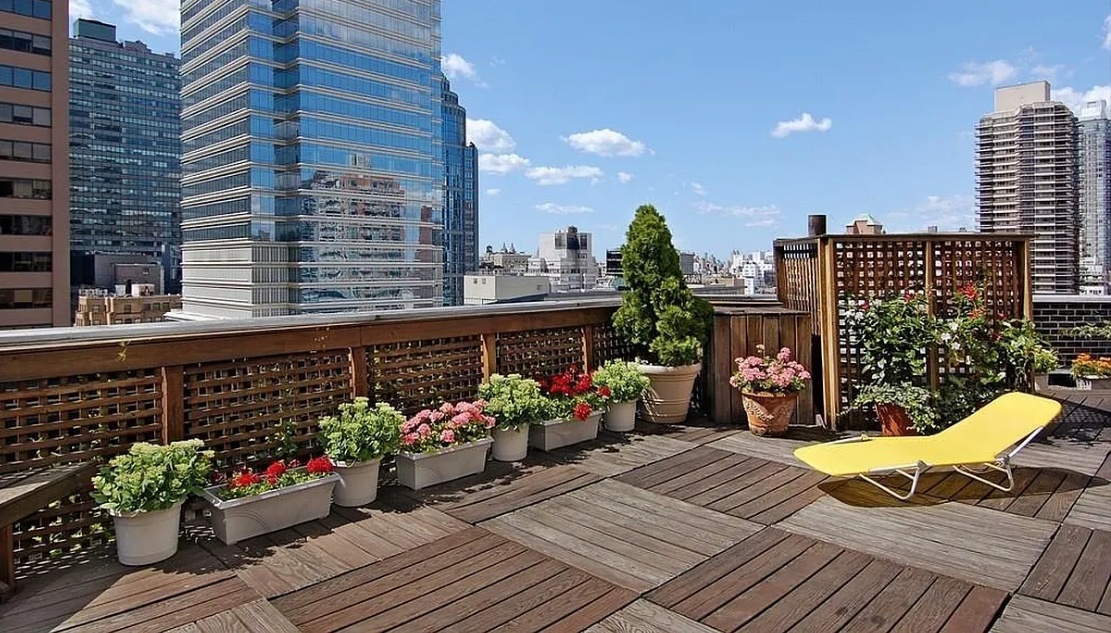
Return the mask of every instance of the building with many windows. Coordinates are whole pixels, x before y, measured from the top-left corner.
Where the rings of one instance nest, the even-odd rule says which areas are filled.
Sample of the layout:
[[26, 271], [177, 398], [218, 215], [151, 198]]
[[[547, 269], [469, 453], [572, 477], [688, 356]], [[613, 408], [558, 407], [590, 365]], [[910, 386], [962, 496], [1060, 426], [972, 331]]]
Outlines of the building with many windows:
[[112, 288], [95, 274], [102, 260], [159, 266], [164, 273], [158, 287], [169, 293], [180, 293], [180, 61], [172, 54], [156, 54], [141, 42], [117, 42], [115, 25], [80, 18], [74, 22], [74, 36], [70, 41], [70, 147], [71, 273], [75, 295], [78, 288]]
[[466, 140], [466, 111], [459, 103], [458, 97], [450, 88], [450, 82], [442, 77], [443, 136], [445, 188], [443, 241], [444, 251], [444, 302], [448, 305], [460, 305], [464, 304], [463, 275], [479, 270], [478, 238], [478, 183], [477, 148]]
[[1086, 294], [1108, 294], [1108, 285], [1111, 280], [1111, 125], [1107, 102], [1100, 100], [1084, 104], [1079, 114], [1079, 208], [1081, 223], [1081, 291]]
[[68, 242], [69, 238], [68, 187], [68, 74], [67, 70], [68, 4], [46, 0], [0, 0], [0, 329], [70, 325]]
[[412, 0], [368, 3], [360, 0], [300, 0], [258, 4], [244, 0], [184, 0], [181, 9], [182, 63], [182, 116], [183, 318], [226, 318], [443, 306], [444, 260], [442, 242], [444, 185], [439, 0]]
[[530, 259], [528, 270], [529, 275], [542, 275], [549, 278], [551, 292], [560, 292], [592, 290], [596, 287], [600, 273], [598, 264], [593, 255], [593, 234], [578, 231], [577, 227], [569, 226], [567, 229], [540, 235], [538, 252], [536, 256]]
[[1032, 279], [1034, 293], [1075, 294], [1078, 290], [1079, 246], [1077, 146], [1077, 120], [1067, 105], [1050, 100], [1050, 84], [1040, 81], [996, 89], [994, 112], [981, 118], [976, 130], [976, 190], [979, 230], [983, 232], [1024, 233], [1034, 234], [1032, 249]]

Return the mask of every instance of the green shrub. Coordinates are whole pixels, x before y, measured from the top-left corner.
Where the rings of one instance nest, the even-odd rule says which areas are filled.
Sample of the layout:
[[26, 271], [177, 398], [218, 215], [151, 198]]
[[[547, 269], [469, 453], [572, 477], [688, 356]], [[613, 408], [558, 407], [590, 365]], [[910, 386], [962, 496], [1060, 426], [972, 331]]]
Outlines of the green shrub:
[[622, 304], [613, 317], [614, 328], [630, 345], [638, 358], [649, 363], [677, 367], [698, 362], [709, 337], [713, 311], [707, 302], [695, 296], [683, 281], [679, 255], [672, 243], [672, 237], [663, 216], [651, 205], [643, 205], [638, 208], [626, 235], [626, 242], [622, 249], [622, 270], [629, 289], [623, 293]]
[[114, 458], [92, 480], [94, 488], [93, 496], [102, 508], [120, 513], [145, 512], [166, 509], [200, 491], [208, 482], [212, 467], [213, 452], [204, 450], [202, 440], [172, 442], [169, 446], [155, 445], [143, 442], [132, 445], [128, 453]]
[[868, 406], [881, 405], [897, 405], [904, 409], [913, 428], [919, 433], [924, 435], [938, 432], [944, 428], [937, 411], [931, 404], [932, 396], [927, 389], [908, 384], [896, 385], [875, 384], [863, 387], [852, 404], [851, 409], [860, 410]]
[[407, 418], [385, 402], [372, 407], [366, 397], [358, 397], [353, 402], [340, 404], [338, 415], [324, 417], [319, 420], [320, 436], [326, 453], [334, 461], [349, 464], [370, 461], [398, 451], [400, 439], [400, 428]]
[[635, 401], [648, 389], [651, 383], [648, 377], [640, 373], [637, 363], [617, 360], [613, 360], [606, 363], [593, 374], [593, 383], [599, 390], [608, 389], [609, 393], [601, 394], [610, 398], [612, 402], [621, 403]]
[[497, 428], [504, 430], [514, 430], [523, 426], [548, 419], [551, 415], [552, 406], [549, 400], [542, 394], [540, 386], [536, 380], [525, 378], [518, 374], [502, 375], [494, 374], [479, 387], [478, 394], [480, 398], [486, 401], [485, 412], [496, 419]]

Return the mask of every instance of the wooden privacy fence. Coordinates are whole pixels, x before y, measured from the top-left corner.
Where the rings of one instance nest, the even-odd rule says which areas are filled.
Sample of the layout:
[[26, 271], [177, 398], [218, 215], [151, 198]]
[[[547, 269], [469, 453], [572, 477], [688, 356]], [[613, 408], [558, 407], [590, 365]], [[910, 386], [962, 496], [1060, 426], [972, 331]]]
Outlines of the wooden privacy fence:
[[[842, 411], [854, 399], [854, 386], [860, 375], [859, 355], [846, 329], [840, 303], [848, 297], [881, 297], [916, 289], [930, 289], [930, 311], [935, 314], [944, 313], [957, 289], [970, 282], [983, 288], [989, 309], [1010, 318], [1033, 318], [1030, 267], [1030, 235], [964, 233], [950, 234], [921, 234], [859, 235], [827, 235], [774, 242], [777, 277], [777, 294], [784, 307], [809, 312], [813, 320], [813, 330], [820, 340], [821, 392], [824, 417], [832, 427], [852, 427], [860, 422], [852, 416], [842, 420]], [[931, 357], [928, 366], [930, 384], [936, 384], [939, 376], [948, 370]]]
[[[412, 315], [302, 317], [202, 324], [177, 324], [0, 335], [0, 476], [45, 465], [104, 460], [126, 451], [134, 441], [163, 442], [200, 437], [215, 451], [222, 469], [272, 457], [283, 444], [304, 456], [314, 449], [315, 421], [351, 398], [364, 395], [412, 413], [439, 400], [473, 399], [480, 382], [491, 373], [555, 373], [573, 363], [591, 367], [628, 354], [609, 324], [618, 302], [610, 301], [444, 310]], [[14, 526], [14, 550], [21, 577], [36, 573], [76, 557], [108, 536], [87, 490], [43, 510]]]

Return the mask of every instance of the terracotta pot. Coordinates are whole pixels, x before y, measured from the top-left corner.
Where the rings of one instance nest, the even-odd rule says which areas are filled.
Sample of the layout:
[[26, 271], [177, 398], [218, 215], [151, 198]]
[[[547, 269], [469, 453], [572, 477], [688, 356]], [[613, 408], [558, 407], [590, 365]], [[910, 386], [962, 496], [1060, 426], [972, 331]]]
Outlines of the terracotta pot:
[[798, 394], [793, 393], [785, 394], [743, 392], [742, 397], [750, 431], [756, 436], [781, 436], [787, 433], [790, 421], [796, 407]]
[[643, 418], [652, 423], [672, 424], [684, 422], [688, 415], [692, 393], [696, 377], [701, 369], [701, 362], [692, 365], [672, 367], [642, 364], [639, 367], [640, 372], [650, 378], [651, 384], [648, 390], [641, 398]]
[[883, 436], [910, 436], [917, 435], [917, 431], [912, 428], [912, 424], [907, 413], [902, 406], [894, 404], [878, 404], [874, 406], [881, 426]]

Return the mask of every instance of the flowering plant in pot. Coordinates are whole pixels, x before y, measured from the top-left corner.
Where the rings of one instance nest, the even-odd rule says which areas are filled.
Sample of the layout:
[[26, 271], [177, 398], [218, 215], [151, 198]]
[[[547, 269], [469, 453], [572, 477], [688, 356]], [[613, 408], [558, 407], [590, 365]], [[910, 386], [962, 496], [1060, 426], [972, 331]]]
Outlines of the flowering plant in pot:
[[381, 458], [397, 452], [400, 442], [400, 428], [406, 418], [386, 402], [371, 406], [367, 397], [357, 397], [353, 402], [340, 404], [338, 415], [322, 417], [318, 422], [321, 438], [325, 452], [332, 461], [340, 478], [333, 492], [333, 500], [336, 505], [347, 507], [361, 506], [372, 502], [376, 499]]
[[731, 385], [741, 391], [750, 431], [755, 435], [766, 436], [779, 436], [786, 433], [797, 403], [797, 394], [805, 388], [811, 376], [804, 366], [792, 359], [791, 348], [784, 347], [774, 356], [765, 356], [765, 346], [757, 345], [757, 355], [736, 359], [738, 370], [730, 379]]
[[330, 458], [324, 456], [311, 459], [303, 466], [296, 460], [279, 460], [272, 462], [262, 473], [249, 468], [238, 471], [221, 483], [203, 490], [201, 495], [208, 505], [211, 523], [217, 538], [228, 544], [327, 516], [330, 510], [332, 490], [339, 480]]
[[1051, 347], [1040, 345], [1034, 349], [1032, 363], [1032, 367], [1034, 372], [1035, 388], [1038, 391], [1045, 391], [1049, 386], [1049, 378], [1048, 374], [1058, 368], [1060, 363], [1058, 355]]
[[624, 432], [633, 430], [635, 424], [636, 402], [648, 389], [651, 384], [650, 379], [639, 371], [638, 363], [614, 360], [606, 363], [593, 373], [593, 383], [601, 395], [606, 396], [609, 400], [603, 420], [606, 430]]
[[190, 495], [202, 490], [212, 471], [213, 451], [203, 450], [202, 440], [189, 440], [172, 443], [166, 446], [142, 442], [133, 444], [127, 453], [113, 458], [92, 480], [94, 500], [113, 517], [117, 542], [117, 553], [120, 563], [127, 565], [146, 565], [168, 558], [177, 552], [182, 502]]
[[1071, 373], [1076, 380], [1078, 388], [1085, 389], [1106, 389], [1111, 388], [1111, 358], [1104, 357], [1094, 358], [1089, 354], [1081, 354], [1072, 362]]
[[865, 407], [874, 407], [884, 435], [901, 435], [930, 434], [942, 430], [938, 411], [933, 405], [933, 397], [930, 391], [924, 388], [911, 385], [890, 385], [877, 384], [864, 386], [858, 393], [853, 404], [853, 409], [861, 409]]
[[550, 419], [530, 427], [530, 443], [533, 447], [546, 451], [596, 438], [600, 419], [608, 400], [609, 388], [595, 388], [591, 374], [580, 370], [575, 364], [563, 372], [538, 379], [542, 391], [550, 400]]
[[714, 311], [708, 302], [695, 296], [684, 282], [679, 255], [672, 242], [672, 236], [663, 216], [652, 205], [643, 205], [638, 208], [626, 234], [626, 241], [621, 250], [624, 277], [629, 289], [622, 293], [622, 304], [613, 317], [614, 328], [629, 344], [639, 363], [639, 370], [650, 378], [651, 385], [642, 397], [643, 415], [647, 421], [658, 423], [679, 423], [687, 418], [695, 380], [700, 370], [703, 350], [709, 338]]
[[486, 402], [484, 411], [496, 418], [496, 425], [493, 430], [492, 458], [499, 461], [520, 461], [527, 456], [529, 429], [530, 425], [551, 418], [552, 403], [543, 394], [538, 381], [515, 374], [505, 375], [495, 374], [479, 386], [478, 396]]
[[400, 483], [414, 490], [481, 472], [485, 469], [486, 450], [492, 442], [491, 431], [496, 424], [495, 418], [484, 411], [487, 403], [481, 399], [473, 402], [443, 403], [437, 409], [424, 409], [401, 425], [401, 450], [397, 457], [397, 472]]

